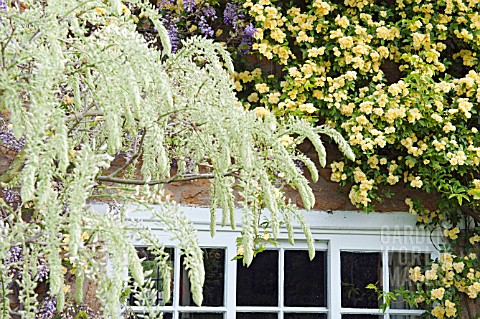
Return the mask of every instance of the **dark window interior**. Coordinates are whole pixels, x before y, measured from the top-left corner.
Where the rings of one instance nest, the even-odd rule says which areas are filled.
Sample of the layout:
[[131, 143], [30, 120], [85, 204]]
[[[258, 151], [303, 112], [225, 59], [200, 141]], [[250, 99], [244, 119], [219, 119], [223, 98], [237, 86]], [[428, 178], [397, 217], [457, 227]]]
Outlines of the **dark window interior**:
[[[154, 286], [158, 294], [154, 297], [155, 301], [155, 305], [163, 306], [166, 305], [172, 305], [172, 296], [170, 296], [169, 302], [165, 304], [164, 301], [165, 299], [163, 293], [163, 279], [161, 276], [159, 268], [155, 260], [155, 255], [149, 250], [145, 247], [136, 247], [138, 255], [141, 259], [146, 259], [142, 262], [142, 266], [145, 271], [151, 270], [153, 272], [145, 279], [149, 278], [155, 283]], [[166, 248], [165, 250], [169, 255], [169, 262], [172, 270], [171, 277], [171, 284], [170, 282], [171, 293], [173, 293], [174, 281], [173, 271], [174, 259], [174, 252], [173, 248]], [[132, 293], [129, 298], [129, 304], [132, 306], [136, 306], [136, 299]]]
[[374, 315], [356, 314], [351, 314], [347, 315], [342, 315], [342, 319], [379, 319], [384, 317], [382, 316]]
[[[207, 248], [202, 250], [204, 259], [205, 275], [205, 282], [203, 288], [203, 299], [202, 306], [224, 306], [225, 266], [225, 249], [221, 248]], [[181, 266], [180, 299], [180, 306], [196, 306], [193, 300], [190, 287], [190, 283], [188, 277], [188, 273], [183, 264], [184, 259], [182, 255], [181, 261], [182, 267]]]
[[327, 319], [327, 315], [325, 314], [307, 314], [289, 313], [285, 313], [284, 315], [284, 319]]
[[180, 313], [179, 316], [180, 319], [222, 319], [224, 318], [222, 313]]
[[[416, 284], [409, 279], [409, 269], [418, 266], [425, 266], [431, 255], [424, 253], [400, 252], [391, 252], [388, 257], [389, 269], [389, 290], [392, 291], [404, 287], [409, 290], [416, 289]], [[407, 302], [400, 297], [391, 303], [391, 309], [411, 309]], [[408, 319], [408, 317], [398, 317], [402, 319]]]
[[236, 319], [277, 319], [278, 317], [279, 316], [275, 313], [255, 313], [243, 312], [241, 313], [237, 312], [236, 315]]
[[[268, 250], [257, 254], [257, 255], [249, 267], [243, 266], [242, 260], [237, 260], [237, 283], [236, 298], [238, 306], [278, 306], [278, 262], [279, 252], [274, 250]], [[254, 319], [258, 317], [251, 317]], [[267, 319], [271, 317], [264, 317]]]
[[326, 253], [322, 251], [317, 251], [314, 259], [310, 261], [307, 250], [286, 250], [284, 257], [284, 305], [294, 307], [306, 307], [310, 306], [325, 307], [327, 303], [327, 283]]
[[341, 303], [344, 308], [378, 308], [379, 304], [378, 295], [374, 290], [365, 288], [369, 284], [375, 284], [382, 290], [382, 253], [341, 252], [341, 272], [342, 298]]

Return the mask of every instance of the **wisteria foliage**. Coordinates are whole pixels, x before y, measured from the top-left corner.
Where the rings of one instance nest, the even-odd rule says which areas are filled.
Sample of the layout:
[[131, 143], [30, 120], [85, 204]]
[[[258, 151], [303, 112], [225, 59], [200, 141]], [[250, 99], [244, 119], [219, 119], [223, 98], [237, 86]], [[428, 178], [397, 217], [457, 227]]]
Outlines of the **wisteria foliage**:
[[[100, 198], [147, 205], [162, 203], [155, 213], [156, 221], [177, 240], [184, 254], [195, 302], [202, 302], [203, 263], [192, 225], [181, 215], [177, 207], [162, 195], [162, 185], [169, 182], [207, 178], [211, 179], [212, 217], [212, 236], [215, 232], [216, 207], [222, 207], [224, 224], [235, 225], [234, 206], [242, 207], [244, 263], [251, 264], [259, 217], [264, 206], [271, 211], [273, 235], [278, 236], [281, 220], [285, 222], [290, 235], [293, 221], [302, 224], [313, 257], [313, 244], [307, 224], [297, 210], [284, 196], [278, 180], [298, 190], [307, 209], [313, 208], [314, 196], [295, 160], [303, 160], [314, 178], [318, 177], [317, 168], [310, 160], [282, 142], [282, 137], [293, 135], [299, 140], [311, 139], [324, 165], [325, 151], [319, 133], [330, 135], [353, 160], [353, 155], [346, 142], [332, 128], [314, 127], [293, 117], [280, 123], [270, 114], [262, 117], [241, 107], [233, 91], [232, 62], [224, 49], [212, 41], [197, 37], [186, 41], [176, 53], [172, 55], [167, 31], [156, 12], [147, 2], [50, 0], [38, 1], [14, 2], [0, 11], [0, 103], [2, 111], [7, 111], [8, 133], [2, 135], [22, 142], [9, 168], [2, 171], [0, 177], [1, 187], [10, 191], [19, 190], [21, 201], [14, 206], [3, 200], [0, 224], [0, 256], [8, 256], [0, 259], [0, 319], [18, 315], [24, 318], [46, 317], [54, 301], [60, 313], [66, 301], [65, 271], [75, 275], [75, 302], [80, 303], [83, 297], [82, 287], [85, 278], [95, 281], [104, 317], [118, 318], [120, 298], [132, 276], [136, 293], [140, 296], [150, 287], [131, 242], [131, 231], [124, 226], [125, 209], [118, 213], [98, 214], [90, 209], [89, 203]], [[129, 9], [132, 5], [141, 9], [142, 15], [151, 19], [165, 50], [161, 51], [148, 43], [137, 30]], [[45, 304], [35, 292], [41, 280], [36, 277], [42, 263], [48, 267], [49, 304]], [[145, 235], [144, 243], [153, 245], [163, 274], [169, 273], [162, 244]], [[125, 165], [115, 170], [109, 168], [114, 158], [125, 158]], [[12, 301], [15, 297], [21, 303], [13, 310]], [[14, 285], [20, 286], [17, 297], [12, 290]], [[22, 259], [14, 256], [18, 249], [23, 253]], [[239, 194], [234, 195], [234, 187], [240, 188]]]

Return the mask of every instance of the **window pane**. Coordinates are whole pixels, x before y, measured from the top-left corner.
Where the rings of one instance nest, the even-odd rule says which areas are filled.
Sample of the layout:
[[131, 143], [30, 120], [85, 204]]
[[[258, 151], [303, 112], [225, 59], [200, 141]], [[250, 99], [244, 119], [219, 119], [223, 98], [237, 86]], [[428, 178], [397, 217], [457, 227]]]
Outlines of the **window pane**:
[[[203, 288], [203, 299], [202, 306], [223, 306], [224, 302], [224, 291], [225, 257], [225, 249], [208, 248], [202, 249], [204, 258], [205, 276], [205, 282]], [[182, 255], [181, 262], [181, 269], [180, 294], [180, 305], [185, 306], [195, 306], [190, 289], [190, 282], [188, 277], [188, 273], [183, 264], [184, 259]]]
[[327, 315], [325, 314], [303, 314], [289, 313], [285, 313], [284, 315], [284, 319], [327, 319]]
[[326, 306], [326, 273], [326, 253], [322, 251], [317, 251], [314, 259], [310, 261], [307, 250], [286, 250], [284, 257], [285, 264], [284, 267], [284, 306]]
[[[138, 257], [146, 260], [142, 261], [142, 266], [145, 271], [151, 270], [153, 272], [145, 279], [150, 278], [155, 284], [154, 286], [157, 291], [157, 296], [151, 296], [155, 301], [155, 305], [163, 306], [166, 305], [172, 305], [172, 296], [170, 296], [170, 301], [166, 304], [164, 303], [163, 280], [161, 276], [160, 271], [155, 260], [155, 255], [149, 250], [145, 247], [136, 247]], [[169, 258], [168, 261], [172, 270], [170, 288], [171, 286], [171, 292], [173, 291], [174, 283], [173, 267], [174, 263], [174, 252], [173, 248], [166, 248], [165, 252], [169, 254]], [[137, 304], [135, 303], [136, 299], [132, 293], [129, 299], [129, 305], [136, 306]]]
[[[135, 312], [137, 313], [132, 312], [125, 315], [125, 318], [129, 319], [133, 319], [148, 318], [148, 313], [146, 312]], [[171, 313], [163, 313], [163, 319], [173, 319], [173, 314]], [[160, 316], [157, 317], [160, 318]]]
[[278, 317], [279, 316], [275, 313], [253, 313], [243, 312], [241, 313], [237, 312], [236, 315], [236, 319], [277, 319]]
[[391, 319], [420, 319], [420, 315], [417, 316], [413, 315], [392, 315], [391, 313], [390, 318]]
[[[391, 292], [402, 287], [411, 290], [416, 290], [416, 284], [409, 279], [409, 269], [418, 266], [425, 266], [430, 257], [429, 254], [422, 253], [400, 252], [389, 253], [389, 288]], [[391, 309], [412, 309], [400, 296], [396, 300], [391, 303]]]
[[253, 260], [252, 264], [248, 268], [242, 264], [242, 260], [237, 260], [237, 287], [236, 298], [238, 306], [278, 306], [278, 251], [271, 250], [259, 253]]
[[357, 314], [351, 314], [347, 315], [342, 315], [342, 319], [379, 319], [385, 317], [383, 316], [375, 315]]
[[375, 284], [382, 290], [382, 257], [381, 253], [342, 252], [341, 253], [341, 263], [342, 307], [353, 308], [379, 308], [379, 302], [378, 297], [374, 290], [364, 288], [369, 284]]
[[180, 313], [179, 316], [180, 319], [222, 319], [224, 318], [222, 313]]

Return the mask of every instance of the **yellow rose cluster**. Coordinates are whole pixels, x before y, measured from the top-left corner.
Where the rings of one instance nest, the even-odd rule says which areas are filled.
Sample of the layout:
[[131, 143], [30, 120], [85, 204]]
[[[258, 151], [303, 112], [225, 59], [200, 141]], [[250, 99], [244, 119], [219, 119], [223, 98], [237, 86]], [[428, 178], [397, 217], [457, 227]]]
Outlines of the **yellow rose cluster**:
[[353, 205], [371, 211], [376, 200], [391, 194], [388, 187], [402, 183], [412, 189], [437, 193], [444, 199], [440, 209], [426, 209], [415, 199], [408, 198], [405, 203], [421, 225], [442, 228], [447, 239], [453, 244], [465, 238], [470, 245], [466, 256], [445, 255], [428, 269], [412, 268], [411, 279], [421, 284], [415, 298], [427, 303], [429, 313], [438, 318], [452, 318], [460, 316], [458, 296], [451, 294], [452, 290], [477, 299], [480, 267], [477, 258], [480, 230], [470, 233], [458, 227], [458, 208], [480, 199], [480, 153], [479, 116], [480, 90], [480, 17], [477, 0], [416, 1], [412, 0], [398, 0], [391, 4], [370, 0], [307, 0], [301, 4], [271, 0], [245, 0], [243, 7], [254, 22], [256, 30], [252, 51], [263, 63], [263, 71], [249, 67], [235, 76], [236, 86], [245, 97], [245, 106], [262, 114], [268, 111], [279, 117], [303, 117], [314, 123], [331, 125], [342, 133], [354, 150], [357, 160], [353, 163], [338, 159], [331, 164], [331, 180], [350, 187], [349, 197]]
[[[480, 18], [477, 1], [446, 1], [446, 9], [438, 2], [421, 3], [413, 0], [399, 0], [393, 5], [379, 5], [369, 0], [346, 0], [342, 2], [332, 2], [328, 0], [307, 0], [304, 6], [282, 3], [277, 0], [245, 0], [243, 6], [255, 23], [256, 31], [253, 52], [273, 65], [268, 72], [241, 72], [236, 79], [236, 87], [247, 92], [245, 104], [249, 108], [264, 107], [277, 116], [296, 116], [308, 118], [313, 122], [320, 120], [335, 127], [344, 134], [360, 160], [356, 165], [347, 164], [341, 172], [332, 166], [332, 180], [345, 185], [353, 185], [350, 194], [351, 201], [360, 208], [371, 209], [375, 199], [379, 198], [378, 189], [403, 182], [412, 188], [421, 189], [442, 188], [445, 183], [461, 183], [467, 200], [475, 195], [469, 193], [471, 182], [461, 177], [468, 171], [477, 170], [480, 163], [480, 139], [478, 135], [478, 116], [474, 106], [480, 102], [480, 79], [478, 53], [480, 42]], [[452, 50], [449, 40], [453, 38], [460, 44], [458, 50]], [[383, 163], [372, 165], [374, 157]], [[357, 175], [359, 170], [366, 176]]]
[[459, 293], [465, 293], [470, 299], [476, 299], [480, 292], [480, 271], [476, 253], [471, 253], [463, 257], [457, 256], [450, 253], [444, 253], [439, 257], [438, 261], [433, 263], [423, 272], [420, 266], [409, 269], [410, 279], [414, 282], [418, 283], [417, 288], [418, 302], [424, 302], [432, 305], [431, 312], [432, 316], [436, 318], [457, 318], [457, 309], [459, 309]]
[[286, 41], [287, 36], [284, 30], [287, 20], [278, 9], [277, 7], [268, 0], [261, 0], [254, 4], [251, 0], [248, 0], [242, 5], [248, 9], [249, 14], [253, 17], [257, 24], [257, 30], [255, 34], [255, 39], [258, 41], [253, 44], [252, 49], [257, 51], [268, 59], [273, 59], [274, 55], [279, 59], [280, 64], [287, 65], [289, 58], [295, 58], [295, 56], [290, 50]]

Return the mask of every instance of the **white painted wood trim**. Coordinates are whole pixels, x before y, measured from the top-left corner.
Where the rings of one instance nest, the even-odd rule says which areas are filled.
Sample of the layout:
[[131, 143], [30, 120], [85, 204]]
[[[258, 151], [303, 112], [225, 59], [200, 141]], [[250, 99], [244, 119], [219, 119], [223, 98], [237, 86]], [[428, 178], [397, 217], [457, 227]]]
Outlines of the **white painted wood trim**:
[[[344, 251], [367, 252], [378, 252], [382, 254], [383, 270], [383, 288], [388, 292], [389, 284], [388, 253], [394, 251], [417, 252], [428, 252], [434, 257], [438, 256], [437, 248], [443, 235], [440, 231], [430, 233], [416, 227], [416, 216], [406, 213], [372, 213], [366, 214], [361, 212], [345, 211], [328, 212], [324, 211], [303, 211], [315, 241], [316, 250], [325, 250], [327, 254], [327, 307], [283, 307], [284, 285], [284, 251], [290, 249], [307, 249], [302, 229], [298, 224], [294, 224], [294, 237], [297, 244], [293, 247], [287, 243], [287, 230], [281, 230], [279, 238], [279, 247], [269, 247], [279, 251], [278, 267], [279, 271], [278, 294], [279, 305], [275, 307], [236, 307], [236, 261], [231, 261], [236, 255], [235, 237], [240, 236], [241, 223], [236, 223], [236, 229], [221, 226], [221, 210], [217, 214], [217, 233], [213, 239], [210, 235], [210, 208], [194, 207], [181, 207], [184, 213], [192, 222], [196, 229], [200, 245], [205, 248], [222, 248], [226, 249], [224, 298], [225, 302], [223, 307], [187, 307], [178, 305], [179, 299], [180, 257], [177, 249], [175, 249], [175, 268], [174, 275], [175, 281], [173, 306], [157, 307], [166, 312], [172, 312], [175, 319], [183, 312], [195, 312], [224, 313], [225, 319], [236, 319], [236, 312], [271, 312], [278, 313], [278, 319], [283, 319], [283, 314], [288, 312], [309, 313], [327, 313], [329, 319], [341, 319], [341, 314], [380, 314], [386, 319], [395, 314], [414, 315], [422, 314], [422, 310], [388, 309], [384, 315], [377, 309], [341, 308], [341, 288], [340, 253]], [[133, 220], [141, 220], [168, 246], [174, 246], [175, 242], [155, 223], [150, 212], [131, 205], [127, 210], [127, 223]], [[106, 211], [107, 205], [91, 205], [94, 210], [100, 212]], [[237, 220], [241, 220], [241, 210], [237, 210]], [[141, 307], [132, 307], [133, 310], [141, 310]], [[269, 212], [263, 212], [267, 217]]]

